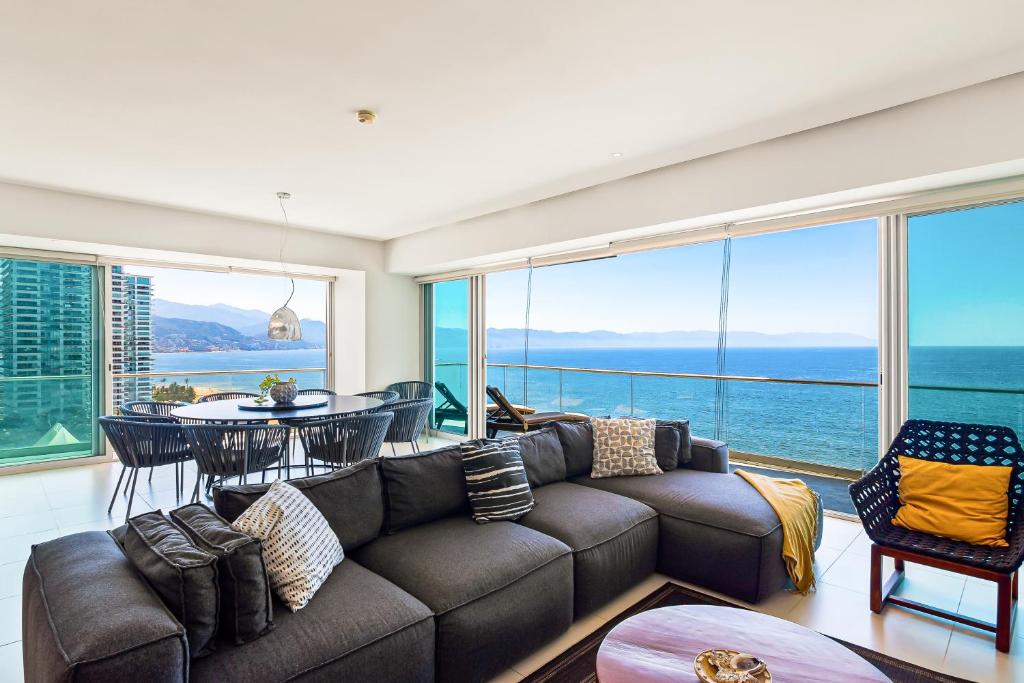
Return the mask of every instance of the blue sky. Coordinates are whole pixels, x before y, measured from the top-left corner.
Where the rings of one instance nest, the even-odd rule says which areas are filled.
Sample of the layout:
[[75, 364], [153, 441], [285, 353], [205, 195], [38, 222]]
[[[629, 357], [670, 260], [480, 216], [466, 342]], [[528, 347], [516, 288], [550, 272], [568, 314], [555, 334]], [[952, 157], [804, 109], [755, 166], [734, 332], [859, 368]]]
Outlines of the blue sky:
[[[874, 219], [732, 240], [729, 329], [770, 333], [803, 332], [844, 332], [877, 339], [877, 227]], [[610, 330], [620, 332], [717, 329], [723, 243], [717, 242], [622, 256], [610, 259], [534, 269], [531, 328], [561, 331]], [[487, 276], [488, 327], [522, 327], [525, 313], [526, 271], [514, 271]]]
[[[126, 272], [152, 276], [154, 297], [181, 303], [203, 305], [222, 303], [239, 308], [261, 310], [269, 314], [284, 303], [290, 292], [290, 281], [286, 278], [239, 274], [232, 274], [168, 268], [156, 268], [130, 265], [125, 267]], [[326, 282], [300, 279], [295, 281], [296, 285], [295, 295], [289, 305], [301, 318], [326, 321]]]
[[913, 217], [909, 219], [908, 260], [910, 345], [915, 346], [1024, 346], [1024, 202]]

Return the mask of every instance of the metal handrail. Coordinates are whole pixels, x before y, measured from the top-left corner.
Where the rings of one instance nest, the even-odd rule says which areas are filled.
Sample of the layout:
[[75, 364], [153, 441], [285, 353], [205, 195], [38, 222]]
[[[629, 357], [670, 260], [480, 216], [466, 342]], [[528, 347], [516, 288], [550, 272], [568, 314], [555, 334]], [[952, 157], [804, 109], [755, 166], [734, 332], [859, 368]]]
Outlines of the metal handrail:
[[326, 372], [327, 367], [309, 367], [305, 368], [286, 368], [219, 370], [150, 372], [122, 373], [112, 373], [112, 377], [117, 378], [170, 377], [185, 377], [201, 375], [220, 375], [281, 373], [302, 372]]
[[[752, 376], [701, 374], [695, 373], [678, 373], [651, 371], [618, 370], [525, 364], [495, 363], [488, 363], [488, 367], [533, 369], [542, 370], [581, 372], [593, 374], [603, 374], [629, 376], [680, 378], [685, 379], [720, 380], [771, 383], [798, 384], [856, 387], [877, 387], [878, 383], [837, 380], [817, 380]], [[459, 363], [450, 363], [450, 365], [463, 365]]]
[[[509, 363], [488, 363], [487, 367], [502, 368], [507, 373], [508, 368], [531, 369], [565, 372], [576, 372], [625, 376], [658, 377], [689, 379], [788, 384], [876, 388], [880, 385], [876, 382], [866, 382], [839, 380], [784, 378], [761, 376], [724, 375], [691, 373], [623, 370]], [[924, 384], [910, 384], [908, 389], [933, 390], [938, 391], [1024, 395], [1024, 388], [988, 387], [978, 387]], [[436, 363], [436, 367], [464, 366], [468, 364], [455, 362]]]

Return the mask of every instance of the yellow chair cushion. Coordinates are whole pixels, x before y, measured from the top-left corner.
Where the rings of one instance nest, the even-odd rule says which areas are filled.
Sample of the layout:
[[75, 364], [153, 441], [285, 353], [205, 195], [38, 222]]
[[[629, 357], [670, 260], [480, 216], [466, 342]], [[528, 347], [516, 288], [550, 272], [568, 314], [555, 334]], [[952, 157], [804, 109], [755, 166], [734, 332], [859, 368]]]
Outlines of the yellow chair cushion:
[[1008, 466], [989, 466], [943, 463], [902, 456], [898, 456], [901, 473], [899, 492], [901, 506], [892, 522], [896, 526], [983, 546], [1007, 547], [1008, 491], [1012, 468]]

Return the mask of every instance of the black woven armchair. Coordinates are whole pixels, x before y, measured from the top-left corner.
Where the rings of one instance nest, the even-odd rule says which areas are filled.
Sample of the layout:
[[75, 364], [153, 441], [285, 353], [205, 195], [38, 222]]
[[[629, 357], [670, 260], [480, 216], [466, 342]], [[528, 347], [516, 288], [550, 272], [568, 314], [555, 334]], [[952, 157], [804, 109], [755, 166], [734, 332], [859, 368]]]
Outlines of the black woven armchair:
[[405, 400], [428, 399], [433, 397], [433, 387], [430, 383], [421, 381], [405, 381], [391, 384], [387, 388], [387, 390], [396, 392], [401, 400]]
[[[850, 486], [851, 497], [868, 535], [873, 542], [871, 553], [871, 609], [878, 614], [889, 603], [945, 618], [995, 633], [997, 650], [1008, 652], [1010, 647], [1013, 609], [1018, 593], [1017, 575], [1024, 557], [1024, 454], [1016, 434], [1008, 427], [910, 420], [903, 425], [884, 458], [860, 480]], [[899, 507], [899, 455], [952, 464], [1013, 467], [1008, 491], [1007, 548], [979, 546], [895, 526], [892, 521]], [[997, 620], [994, 624], [938, 609], [891, 593], [903, 581], [906, 561], [995, 582], [998, 588]], [[893, 557], [896, 572], [883, 583], [881, 574], [882, 556]]]
[[433, 399], [422, 399], [418, 400], [402, 400], [391, 403], [386, 406], [386, 411], [391, 413], [395, 416], [386, 435], [385, 442], [390, 443], [394, 454], [396, 454], [394, 444], [400, 442], [409, 442], [414, 452], [420, 452], [417, 441], [424, 427], [428, 416], [433, 406]]
[[205, 476], [207, 492], [216, 479], [222, 481], [236, 475], [240, 483], [247, 483], [249, 473], [260, 472], [264, 482], [267, 469], [276, 465], [278, 477], [280, 477], [282, 460], [288, 461], [291, 428], [287, 425], [244, 424], [228, 425], [206, 424], [180, 425], [197, 464], [197, 479], [192, 501], [197, 503]]
[[182, 427], [171, 419], [158, 416], [107, 416], [98, 418], [100, 425], [122, 465], [122, 469], [108, 508], [108, 515], [112, 508], [126, 471], [131, 471], [128, 481], [124, 482], [125, 493], [130, 487], [125, 522], [129, 518], [136, 489], [139, 470], [149, 466], [151, 473], [154, 467], [171, 464], [175, 466], [175, 490], [177, 499], [182, 495], [184, 478], [184, 463], [192, 458], [192, 453], [182, 433]]
[[349, 466], [363, 460], [379, 457], [382, 445], [394, 415], [390, 412], [374, 412], [325, 420], [306, 421], [298, 424], [295, 428], [298, 433], [306, 458], [307, 470], [313, 465], [313, 461], [320, 461], [333, 469]]
[[237, 391], [239, 392], [221, 392], [207, 395], [200, 398], [195, 402], [201, 403], [224, 400], [230, 400], [248, 398], [255, 398], [259, 395], [255, 393]]

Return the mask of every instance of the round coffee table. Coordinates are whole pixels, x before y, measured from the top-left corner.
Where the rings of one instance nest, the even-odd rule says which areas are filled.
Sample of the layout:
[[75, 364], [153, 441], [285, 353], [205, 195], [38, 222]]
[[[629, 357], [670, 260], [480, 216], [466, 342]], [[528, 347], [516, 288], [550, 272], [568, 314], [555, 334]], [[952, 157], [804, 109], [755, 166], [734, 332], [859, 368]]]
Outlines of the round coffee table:
[[706, 649], [731, 649], [755, 655], [765, 661], [775, 683], [803, 682], [892, 683], [878, 669], [845, 647], [827, 637], [801, 626], [771, 616], [740, 608], [688, 605], [649, 610], [628, 618], [608, 633], [597, 654], [598, 683], [673, 683], [698, 681], [693, 666], [695, 656]]

